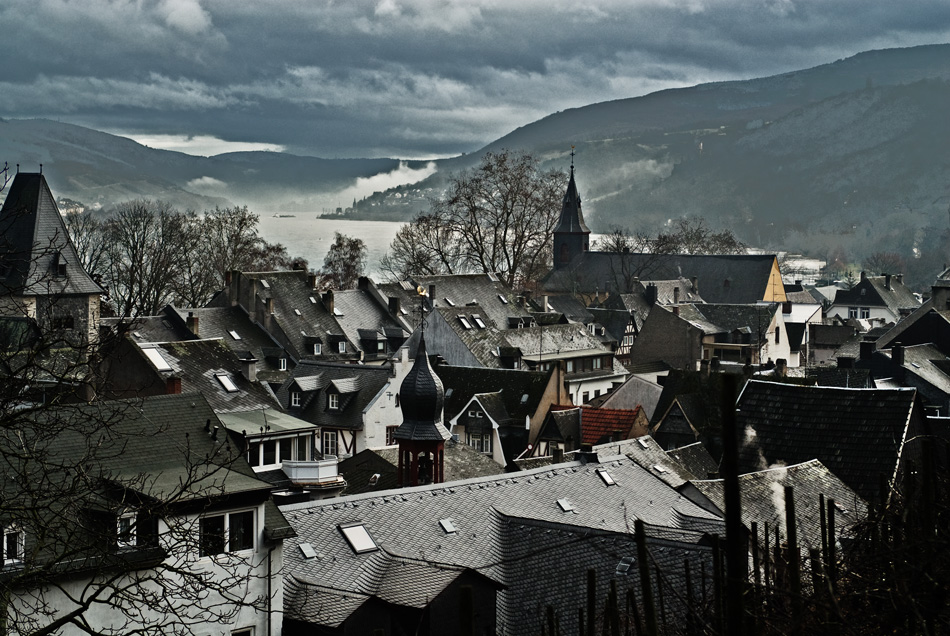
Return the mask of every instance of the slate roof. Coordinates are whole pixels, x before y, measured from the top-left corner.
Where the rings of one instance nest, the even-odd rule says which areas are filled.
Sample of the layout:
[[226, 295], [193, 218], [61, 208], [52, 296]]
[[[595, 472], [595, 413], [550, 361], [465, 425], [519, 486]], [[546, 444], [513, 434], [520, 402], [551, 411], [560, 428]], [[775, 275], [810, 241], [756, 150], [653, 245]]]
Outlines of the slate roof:
[[635, 375], [631, 370], [631, 375], [625, 378], [624, 382], [609, 392], [591, 400], [588, 404], [598, 407], [624, 409], [631, 409], [641, 405], [648, 419], [652, 419], [655, 409], [663, 390], [660, 385]]
[[[261, 382], [250, 382], [243, 376], [240, 362], [222, 339], [210, 339], [163, 343], [157, 343], [139, 348], [143, 355], [146, 349], [156, 349], [172, 369], [155, 371], [162, 378], [179, 377], [182, 381], [182, 393], [198, 392], [204, 395], [217, 412], [228, 412], [269, 408], [279, 406], [270, 392]], [[237, 391], [229, 391], [217, 377], [226, 376], [236, 386]], [[150, 360], [149, 365], [155, 367]]]
[[875, 388], [868, 369], [846, 368], [810, 367], [805, 370], [806, 378], [813, 379], [818, 386], [824, 386], [844, 388]]
[[438, 308], [462, 307], [474, 302], [479, 305], [482, 317], [500, 329], [506, 329], [509, 316], [530, 317], [530, 313], [518, 303], [514, 294], [510, 288], [491, 274], [457, 274], [450, 275], [418, 276], [409, 281], [379, 285], [380, 291], [390, 297], [398, 297], [402, 307], [410, 312], [411, 324], [419, 324], [418, 311], [419, 301], [416, 289], [420, 285], [428, 291], [432, 285], [435, 289], [435, 295], [427, 299], [428, 306]]
[[[829, 499], [833, 499], [836, 505], [835, 519], [836, 535], [847, 536], [855, 525], [866, 519], [868, 505], [856, 493], [819, 461], [815, 460], [788, 466], [780, 466], [739, 476], [743, 524], [750, 529], [753, 522], [757, 522], [761, 540], [767, 523], [770, 529], [770, 540], [774, 542], [776, 528], [782, 536], [786, 536], [785, 495], [784, 486], [794, 487], [795, 514], [798, 531], [798, 542], [801, 549], [822, 548], [821, 529], [820, 495], [824, 495], [826, 507]], [[723, 480], [695, 480], [693, 485], [724, 510]]]
[[167, 317], [161, 315], [157, 316], [141, 316], [131, 320], [126, 318], [115, 318], [109, 317], [100, 319], [100, 325], [114, 330], [128, 327], [128, 337], [137, 343], [170, 342], [196, 339], [191, 333], [175, 322], [170, 321]]
[[[605, 288], [605, 282], [615, 280], [617, 272], [628, 272], [642, 280], [668, 280], [697, 277], [699, 292], [706, 302], [736, 304], [753, 303], [765, 299], [775, 259], [775, 255], [676, 255], [641, 253], [619, 253], [590, 251], [580, 254], [569, 266], [553, 271], [542, 285], [545, 290], [555, 293], [571, 293], [574, 289], [586, 293]], [[607, 289], [611, 293], [624, 292], [628, 290]], [[781, 298], [785, 291], [779, 290]]]
[[746, 385], [737, 404], [737, 427], [743, 446], [740, 452], [740, 472], [756, 472], [776, 463], [795, 464], [817, 459], [864, 499], [877, 501], [882, 476], [890, 480], [896, 475], [904, 442], [916, 403], [917, 390], [911, 389], [848, 389], [797, 385], [751, 380]]
[[[239, 305], [224, 307], [191, 308], [185, 309], [169, 305], [164, 310], [165, 315], [174, 314], [184, 325], [189, 313], [193, 313], [198, 319], [198, 338], [220, 338], [241, 359], [248, 353], [257, 360], [257, 371], [259, 379], [271, 382], [281, 382], [289, 375], [287, 371], [280, 371], [276, 360], [277, 356], [272, 355], [274, 349], [281, 346], [261, 326], [252, 321], [246, 310]], [[239, 339], [233, 337], [232, 332], [237, 335]]]
[[568, 186], [562, 200], [562, 208], [558, 224], [554, 231], [557, 233], [585, 233], [589, 234], [590, 230], [584, 221], [581, 205], [581, 199], [577, 190], [576, 183], [574, 177], [574, 169], [572, 164]]
[[[105, 292], [83, 269], [79, 256], [67, 233], [65, 224], [44, 176], [40, 173], [17, 172], [10, 185], [0, 213], [0, 294], [34, 295], [85, 295], [100, 294]], [[57, 264], [65, 264], [66, 275], [58, 275]]]
[[569, 322], [576, 323], [587, 324], [594, 321], [594, 317], [589, 308], [574, 296], [569, 294], [546, 296], [539, 296], [535, 300], [539, 307], [544, 302], [544, 298], [547, 298], [549, 308], [541, 308], [542, 312], [554, 311], [564, 315]]
[[[398, 321], [389, 314], [388, 308], [383, 308], [369, 291], [361, 289], [334, 292], [335, 318], [349, 341], [353, 343], [369, 357], [377, 357], [381, 354], [374, 348], [366, 349], [362, 341], [365, 332], [374, 332], [384, 338], [391, 333], [394, 337], [397, 333], [400, 341], [396, 346], [402, 345], [402, 341], [409, 335]], [[393, 352], [387, 341], [387, 349], [381, 355], [385, 358]]]
[[833, 305], [841, 306], [885, 307], [896, 316], [912, 311], [920, 307], [920, 303], [911, 290], [904, 286], [903, 282], [896, 276], [866, 276], [862, 275], [862, 280], [849, 290], [837, 290]]
[[[518, 592], [499, 591], [498, 615], [505, 623], [499, 631], [510, 634], [536, 633], [533, 612], [527, 625], [517, 622], [525, 603], [536, 597], [540, 585], [553, 600], [573, 588], [575, 600], [570, 607], [570, 616], [576, 615], [576, 590], [585, 570], [571, 560], [590, 562], [596, 553], [605, 554], [612, 569], [630, 552], [633, 519], [643, 519], [653, 545], [678, 548], [693, 553], [707, 530], [724, 531], [720, 517], [697, 506], [627, 457], [615, 457], [598, 464], [569, 463], [523, 472], [287, 506], [282, 510], [298, 534], [297, 543], [308, 542], [320, 556], [307, 560], [291, 541], [285, 544], [285, 577], [310, 580], [334, 591], [365, 593], [365, 578], [379, 568], [379, 561], [389, 558], [425, 560], [432, 564], [474, 570]], [[338, 530], [338, 525], [359, 520], [381, 550], [355, 554]], [[552, 551], [539, 543], [541, 537], [566, 539], [576, 550], [557, 550], [560, 559], [550, 559]], [[285, 617], [302, 618], [308, 610], [294, 592], [285, 604]], [[665, 567], [681, 569], [684, 552], [654, 554], [672, 557]], [[558, 571], [559, 576], [550, 575], [562, 557], [578, 578]], [[610, 547], [608, 532], [626, 544], [621, 551]], [[597, 469], [607, 470], [616, 484], [606, 486]], [[456, 532], [448, 534], [439, 522], [448, 518]], [[556, 500], [569, 501], [574, 510], [566, 513]], [[590, 543], [580, 545], [570, 539], [593, 536], [606, 540], [579, 539]], [[400, 595], [408, 581], [396, 585], [393, 595]], [[544, 558], [550, 567], [538, 567], [533, 561]], [[535, 534], [528, 526], [551, 530]]]
[[[753, 343], [766, 340], [768, 336], [767, 331], [776, 312], [780, 306], [776, 303], [762, 304], [715, 304], [710, 303], [698, 305], [694, 304], [681, 306], [680, 313], [681, 317], [692, 322], [707, 334], [721, 332], [732, 333], [738, 330], [748, 329]], [[700, 320], [693, 319], [686, 309], [687, 307], [699, 314]], [[709, 331], [705, 324], [715, 325], [714, 331]]]
[[400, 408], [404, 419], [394, 433], [394, 437], [399, 440], [443, 442], [451, 437], [448, 431], [443, 424], [444, 398], [444, 391], [440, 378], [434, 373], [426, 352], [424, 337], [420, 342], [414, 363], [402, 381], [399, 392], [401, 396]]
[[460, 413], [475, 394], [500, 391], [505, 405], [505, 409], [512, 418], [523, 421], [526, 416], [534, 416], [554, 371], [540, 372], [520, 370], [465, 367], [458, 367], [447, 365], [437, 365], [434, 370], [441, 380], [445, 391], [445, 419], [450, 420]]
[[[276, 393], [279, 402], [287, 412], [294, 416], [321, 427], [352, 430], [363, 430], [363, 411], [392, 377], [392, 370], [387, 366], [373, 366], [304, 360], [293, 369], [291, 376], [281, 386]], [[326, 390], [332, 382], [360, 377], [360, 385], [355, 393], [341, 395], [338, 410], [330, 410]], [[290, 407], [290, 391], [298, 386], [303, 393], [300, 407]]]
[[701, 442], [697, 442], [692, 444], [669, 450], [667, 454], [678, 462], [697, 478], [704, 479], [719, 473], [719, 466]]
[[[343, 493], [347, 495], [371, 492], [378, 492], [397, 488], [398, 447], [366, 449], [349, 458], [342, 460], [339, 465], [339, 470], [348, 483]], [[488, 455], [462, 443], [456, 443], [449, 441], [444, 446], [444, 479], [446, 483], [487, 476], [505, 474], [505, 469]], [[380, 475], [375, 484], [370, 484], [370, 479], [375, 473]]]

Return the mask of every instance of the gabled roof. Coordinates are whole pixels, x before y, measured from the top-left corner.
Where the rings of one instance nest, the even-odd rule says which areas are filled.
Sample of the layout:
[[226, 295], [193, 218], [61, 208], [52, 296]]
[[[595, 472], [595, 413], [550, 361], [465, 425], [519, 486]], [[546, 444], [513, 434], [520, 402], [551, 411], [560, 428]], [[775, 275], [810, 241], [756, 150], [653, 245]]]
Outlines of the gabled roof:
[[667, 451], [668, 455], [676, 460], [698, 479], [708, 478], [712, 475], [716, 475], [719, 471], [719, 467], [704, 445], [700, 442], [691, 444]]
[[740, 441], [745, 439], [740, 455], [740, 472], [756, 472], [776, 463], [795, 464], [817, 459], [863, 498], [877, 501], [882, 477], [891, 481], [896, 475], [905, 439], [918, 400], [915, 389], [849, 389], [796, 385], [753, 380], [748, 382], [738, 401], [736, 418]]
[[[100, 294], [105, 292], [83, 269], [79, 256], [69, 237], [63, 220], [44, 176], [40, 173], [24, 173], [18, 172], [11, 183], [0, 213], [0, 295], [85, 295]], [[58, 273], [64, 266], [65, 274]]]
[[[709, 303], [685, 305], [681, 307], [681, 316], [699, 326], [703, 324], [710, 324], [715, 325], [716, 330], [712, 332], [701, 326], [705, 333], [731, 333], [741, 330], [748, 330], [753, 343], [764, 341], [767, 337], [768, 328], [779, 307], [777, 303], [743, 304], [713, 304]], [[705, 322], [691, 320], [690, 315], [684, 309], [689, 307], [700, 315]]]
[[[835, 524], [838, 535], [846, 534], [857, 524], [866, 519], [867, 506], [863, 499], [819, 461], [817, 459], [785, 467], [780, 466], [739, 476], [743, 523], [747, 528], [756, 521], [761, 533], [767, 523], [773, 534], [776, 529], [784, 536], [786, 527], [784, 486], [793, 486], [799, 545], [802, 549], [822, 547], [820, 495], [824, 495], [826, 506], [829, 498], [835, 501]], [[697, 480], [692, 483], [710, 499], [724, 510], [723, 480]]]
[[408, 337], [401, 324], [390, 315], [387, 308], [383, 308], [369, 291], [361, 289], [339, 291], [334, 293], [335, 318], [349, 341], [370, 356], [375, 356], [379, 354], [375, 347], [365, 350], [362, 340], [372, 332], [374, 341], [378, 335], [385, 337], [387, 333], [399, 334], [402, 339]]
[[[616, 441], [622, 440], [638, 433], [634, 428], [638, 423], [646, 419], [639, 406], [632, 410], [583, 407], [566, 407], [554, 406], [551, 410], [550, 417], [561, 433], [561, 439], [566, 440], [568, 435], [574, 437], [575, 443], [595, 445], [605, 443], [609, 440]], [[575, 431], [580, 427], [580, 440], [578, 443]]]
[[[341, 429], [363, 430], [363, 412], [367, 406], [391, 378], [391, 369], [387, 366], [372, 366], [304, 360], [293, 369], [291, 376], [276, 392], [278, 400], [289, 413], [318, 426]], [[356, 386], [348, 382], [358, 379], [359, 385], [355, 392], [343, 394], [340, 400], [340, 409], [329, 410], [326, 388], [334, 381], [346, 387]], [[305, 392], [300, 407], [290, 407], [290, 391], [298, 389]]]
[[621, 272], [628, 273], [631, 279], [638, 276], [641, 280], [670, 280], [697, 277], [699, 292], [706, 302], [723, 303], [752, 303], [766, 299], [772, 290], [783, 299], [785, 291], [768, 289], [776, 260], [774, 255], [706, 255], [596, 252], [582, 252], [569, 266], [553, 271], [543, 284], [543, 289], [553, 292], [569, 293], [575, 290], [591, 294], [597, 289], [606, 291], [612, 294], [633, 291], [611, 287], [623, 282]]
[[902, 312], [907, 313], [920, 307], [920, 303], [911, 290], [904, 286], [902, 277], [889, 275], [879, 276], [867, 276], [862, 273], [862, 278], [851, 290], [838, 290], [835, 296], [833, 305], [842, 306], [885, 307], [895, 315], [900, 316]]
[[[557, 594], [572, 581], [555, 581], [568, 573], [558, 570], [558, 577], [552, 577], [550, 568], [539, 568], [534, 563], [542, 558], [550, 562], [551, 551], [538, 542], [550, 539], [573, 547], [564, 553], [579, 555], [580, 561], [606, 557], [613, 571], [622, 556], [632, 554], [632, 519], [644, 520], [650, 540], [676, 542], [681, 548], [699, 545], [705, 531], [723, 532], [722, 519], [691, 502], [627, 457], [615, 457], [598, 464], [569, 463], [516, 473], [287, 506], [282, 510], [298, 534], [297, 543], [308, 542], [319, 556], [308, 560], [292, 541], [285, 544], [285, 577], [314, 582], [338, 592], [365, 593], [366, 577], [373, 575], [383, 554], [399, 559], [424, 559], [435, 565], [476, 570], [511, 589], [518, 589], [518, 594], [499, 593], [499, 617], [518, 616], [521, 599], [533, 598], [534, 592], [520, 587], [525, 584], [546, 586], [550, 594]], [[337, 526], [359, 520], [380, 549], [376, 552], [354, 553], [342, 536]], [[303, 618], [304, 606], [291, 599], [285, 605], [286, 617]], [[682, 570], [683, 552], [665, 553], [672, 557], [671, 572]], [[535, 548], [523, 551], [508, 540], [521, 537]], [[598, 471], [607, 471], [615, 485], [607, 486]], [[574, 508], [568, 513], [556, 502], [565, 498]], [[455, 532], [448, 532], [440, 521], [448, 520]], [[613, 546], [614, 538], [623, 542], [623, 547]], [[511, 633], [526, 633], [523, 625]], [[401, 584], [390, 593], [402, 594]]]

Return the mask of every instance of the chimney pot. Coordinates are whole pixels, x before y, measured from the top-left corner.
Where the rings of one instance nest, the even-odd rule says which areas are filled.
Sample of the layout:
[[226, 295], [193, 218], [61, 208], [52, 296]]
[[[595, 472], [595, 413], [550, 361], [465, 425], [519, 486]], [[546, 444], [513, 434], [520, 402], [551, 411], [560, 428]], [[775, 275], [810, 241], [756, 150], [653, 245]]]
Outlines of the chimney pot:
[[887, 290], [891, 290], [891, 275], [889, 274], [884, 274], [885, 280], [885, 287]]
[[307, 281], [308, 279], [308, 285], [311, 291], [317, 289], [317, 274], [308, 274]]
[[677, 285], [673, 289], [673, 304], [679, 304], [680, 296], [680, 289]]
[[199, 328], [199, 317], [195, 316], [193, 312], [189, 311], [186, 321], [186, 325], [189, 331], [191, 331], [196, 337], [200, 337]]

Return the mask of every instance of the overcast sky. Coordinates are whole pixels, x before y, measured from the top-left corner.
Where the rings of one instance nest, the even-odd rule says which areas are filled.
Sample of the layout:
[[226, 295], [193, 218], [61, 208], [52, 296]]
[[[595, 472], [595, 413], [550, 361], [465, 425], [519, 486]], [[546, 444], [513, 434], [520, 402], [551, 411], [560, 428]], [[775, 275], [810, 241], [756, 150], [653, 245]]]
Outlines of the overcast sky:
[[756, 77], [818, 65], [870, 49], [950, 42], [950, 1], [931, 0], [256, 0], [1, 0], [0, 5], [0, 118], [47, 117], [129, 136], [150, 145], [206, 155], [233, 149], [269, 148], [322, 157], [440, 157], [473, 151], [510, 131], [558, 110], [703, 82]]

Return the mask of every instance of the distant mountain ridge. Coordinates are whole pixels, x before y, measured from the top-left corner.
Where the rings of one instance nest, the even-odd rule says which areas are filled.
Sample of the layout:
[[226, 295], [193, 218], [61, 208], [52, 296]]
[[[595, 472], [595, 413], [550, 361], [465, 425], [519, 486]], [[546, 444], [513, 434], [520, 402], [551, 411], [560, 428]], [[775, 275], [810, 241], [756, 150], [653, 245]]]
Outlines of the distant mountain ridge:
[[[765, 248], [798, 249], [819, 257], [854, 262], [875, 251], [897, 252], [925, 273], [930, 265], [918, 261], [940, 249], [928, 243], [948, 228], [950, 123], [946, 115], [950, 101], [950, 44], [867, 52], [813, 68], [758, 79], [712, 83], [586, 106], [556, 113], [522, 127], [472, 153], [436, 162], [437, 172], [420, 183], [381, 192], [359, 203], [353, 217], [405, 220], [427, 207], [425, 197], [439, 190], [449, 176], [476, 164], [486, 150], [525, 149], [541, 157], [545, 166], [567, 169], [571, 145], [576, 146], [577, 177], [586, 215], [595, 232], [617, 226], [653, 233], [671, 219], [687, 215], [702, 215], [715, 227], [730, 227], [744, 240]], [[399, 159], [331, 160], [269, 152], [235, 153], [206, 158], [147, 148], [132, 141], [75, 126], [42, 120], [0, 120], [0, 159], [32, 171], [41, 162], [56, 195], [104, 206], [123, 199], [142, 197], [167, 199], [181, 207], [200, 209], [227, 203], [247, 204], [266, 212], [319, 210], [319, 204], [363, 178], [398, 169]]]

